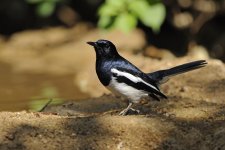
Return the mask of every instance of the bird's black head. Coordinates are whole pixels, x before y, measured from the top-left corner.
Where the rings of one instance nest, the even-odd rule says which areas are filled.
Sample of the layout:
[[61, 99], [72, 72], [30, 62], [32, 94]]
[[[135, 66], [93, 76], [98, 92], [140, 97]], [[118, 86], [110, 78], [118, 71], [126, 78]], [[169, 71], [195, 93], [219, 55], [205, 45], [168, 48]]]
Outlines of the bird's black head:
[[94, 50], [95, 48], [97, 58], [99, 57], [103, 57], [112, 58], [119, 55], [114, 44], [111, 42], [107, 40], [99, 40], [95, 42], [88, 42], [86, 43], [94, 47]]

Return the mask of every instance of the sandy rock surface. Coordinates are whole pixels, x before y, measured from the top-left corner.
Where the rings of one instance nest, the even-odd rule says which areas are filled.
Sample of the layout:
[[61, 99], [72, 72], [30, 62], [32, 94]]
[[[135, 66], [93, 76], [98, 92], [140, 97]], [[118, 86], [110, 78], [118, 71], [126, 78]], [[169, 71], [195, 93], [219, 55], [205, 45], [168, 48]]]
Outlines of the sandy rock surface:
[[[175, 77], [162, 86], [162, 91], [170, 98], [167, 100], [163, 100], [159, 102], [151, 101], [142, 105], [135, 106], [142, 111], [139, 115], [118, 116], [118, 112], [127, 106], [125, 100], [111, 95], [103, 95], [102, 97], [89, 99], [75, 102], [69, 102], [59, 106], [49, 106], [42, 113], [26, 112], [1, 112], [0, 115], [0, 149], [105, 149], [199, 149], [225, 149], [225, 77], [225, 68], [223, 63], [217, 60], [208, 60], [208, 64], [205, 68]], [[161, 69], [174, 66], [192, 59], [187, 57], [168, 62], [155, 60], [150, 62], [147, 57], [143, 67], [140, 65], [144, 71], [151, 70]]]

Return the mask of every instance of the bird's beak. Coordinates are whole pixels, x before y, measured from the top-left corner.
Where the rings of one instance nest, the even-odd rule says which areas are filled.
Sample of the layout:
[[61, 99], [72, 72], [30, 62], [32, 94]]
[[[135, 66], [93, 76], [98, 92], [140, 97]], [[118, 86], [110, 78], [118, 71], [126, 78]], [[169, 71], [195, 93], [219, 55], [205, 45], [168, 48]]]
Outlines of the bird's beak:
[[95, 47], [96, 46], [96, 42], [87, 42], [87, 44], [88, 44]]

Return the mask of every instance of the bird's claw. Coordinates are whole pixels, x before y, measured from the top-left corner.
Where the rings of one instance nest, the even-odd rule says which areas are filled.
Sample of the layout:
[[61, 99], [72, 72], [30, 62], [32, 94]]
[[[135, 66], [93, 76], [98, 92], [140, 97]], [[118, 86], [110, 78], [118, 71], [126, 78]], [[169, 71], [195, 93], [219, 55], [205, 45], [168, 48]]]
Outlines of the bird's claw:
[[126, 115], [131, 111], [132, 114], [135, 114], [133, 113], [137, 114], [141, 113], [139, 112], [141, 111], [133, 108], [129, 108], [131, 109], [126, 109], [122, 110], [119, 114], [121, 116], [125, 116]]
[[127, 115], [128, 110], [126, 109], [122, 110], [119, 114], [120, 116], [124, 116]]
[[129, 109], [133, 112], [136, 112], [138, 115], [140, 112], [140, 110], [132, 108]]

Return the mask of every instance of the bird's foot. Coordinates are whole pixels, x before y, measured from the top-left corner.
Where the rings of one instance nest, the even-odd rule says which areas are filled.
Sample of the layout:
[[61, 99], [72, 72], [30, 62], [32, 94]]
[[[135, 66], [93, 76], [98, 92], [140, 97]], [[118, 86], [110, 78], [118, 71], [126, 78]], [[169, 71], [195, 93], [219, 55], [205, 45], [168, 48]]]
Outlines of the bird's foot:
[[134, 113], [139, 114], [140, 112], [140, 110], [132, 108], [129, 109]]
[[129, 109], [126, 109], [122, 110], [119, 114], [120, 116], [124, 116], [128, 114], [127, 113]]
[[128, 113], [135, 114], [139, 114], [140, 112], [141, 111], [133, 108], [131, 108], [127, 109], [127, 108], [123, 110], [119, 113], [120, 116], [124, 116], [128, 114]]

